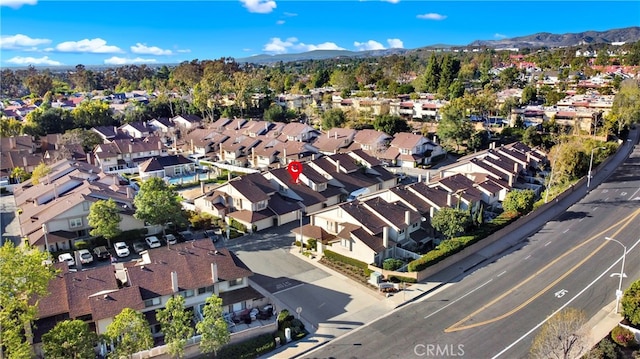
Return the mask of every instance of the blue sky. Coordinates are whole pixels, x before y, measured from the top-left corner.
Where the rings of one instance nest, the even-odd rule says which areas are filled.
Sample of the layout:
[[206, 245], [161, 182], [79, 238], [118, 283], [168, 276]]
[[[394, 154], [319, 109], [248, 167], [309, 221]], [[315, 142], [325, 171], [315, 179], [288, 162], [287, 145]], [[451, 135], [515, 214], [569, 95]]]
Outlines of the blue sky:
[[476, 40], [487, 40], [528, 35], [539, 32], [564, 33], [592, 30], [598, 31], [640, 25], [640, 1], [580, 1], [557, 2], [553, 1], [484, 1], [346, 0], [307, 1], [282, 0], [174, 1], [143, 0], [135, 1], [84, 1], [0, 0], [0, 67], [34, 65], [39, 66], [112, 65], [149, 63], [175, 63], [194, 59], [241, 58], [259, 54], [297, 53], [317, 49], [343, 49], [352, 51], [398, 47], [411, 49], [434, 44], [464, 45]]

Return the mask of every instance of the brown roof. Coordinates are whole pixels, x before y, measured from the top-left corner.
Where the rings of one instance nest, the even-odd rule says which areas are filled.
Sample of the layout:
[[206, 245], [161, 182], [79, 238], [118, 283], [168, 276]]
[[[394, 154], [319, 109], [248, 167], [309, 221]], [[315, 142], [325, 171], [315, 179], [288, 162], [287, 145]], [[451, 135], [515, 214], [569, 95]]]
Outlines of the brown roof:
[[391, 139], [392, 137], [383, 132], [370, 129], [362, 129], [364, 130], [359, 130], [356, 134], [354, 138], [354, 142], [362, 144], [367, 144], [371, 145], [376, 143], [379, 138], [382, 137], [387, 139]]
[[371, 210], [376, 212], [379, 216], [384, 218], [398, 228], [407, 228], [409, 225], [405, 223], [405, 216], [407, 211], [409, 212], [410, 222], [411, 223], [419, 222], [421, 217], [420, 213], [412, 210], [400, 202], [390, 203], [379, 197], [375, 197], [363, 203]]
[[123, 309], [128, 308], [139, 311], [145, 308], [144, 302], [141, 296], [141, 291], [139, 286], [133, 286], [131, 287], [125, 287], [118, 290], [103, 294], [91, 296], [88, 300], [91, 308], [93, 320], [99, 320], [114, 317], [120, 313]]
[[414, 134], [410, 133], [402, 132], [394, 134], [394, 139], [391, 141], [390, 146], [400, 148], [412, 148], [425, 138], [421, 135]]
[[309, 238], [313, 238], [320, 241], [325, 244], [332, 240], [336, 238], [336, 236], [329, 233], [321, 227], [309, 224], [307, 224], [300, 228], [298, 227], [292, 230], [292, 233], [299, 234], [301, 229], [304, 237]]
[[68, 267], [66, 263], [54, 263], [54, 268], [60, 271], [48, 284], [47, 290], [48, 295], [39, 299], [37, 310], [37, 318], [44, 318], [61, 314], [68, 313], [69, 311], [69, 304], [67, 300], [67, 287], [65, 283], [65, 277], [68, 272]]
[[235, 211], [228, 214], [228, 216], [240, 221], [247, 223], [254, 223], [264, 219], [269, 218], [275, 215], [272, 210], [268, 208], [259, 212], [245, 210]]
[[89, 298], [96, 293], [106, 290], [118, 290], [118, 285], [114, 273], [114, 268], [110, 265], [100, 267], [96, 267], [86, 271], [71, 272], [67, 275], [66, 282], [68, 296], [70, 317], [75, 318], [86, 315], [93, 313]]
[[370, 211], [367, 207], [363, 205], [357, 200], [342, 204], [340, 207], [364, 227], [373, 234], [377, 234], [382, 232], [383, 227], [387, 226], [387, 224], [377, 216]]

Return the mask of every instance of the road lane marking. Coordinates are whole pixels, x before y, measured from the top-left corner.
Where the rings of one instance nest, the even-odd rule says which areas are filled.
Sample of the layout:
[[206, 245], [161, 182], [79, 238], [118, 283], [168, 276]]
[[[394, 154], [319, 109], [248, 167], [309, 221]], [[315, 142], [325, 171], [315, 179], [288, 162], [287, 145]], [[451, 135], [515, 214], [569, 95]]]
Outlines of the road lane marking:
[[580, 219], [579, 222], [581, 222], [586, 218], [584, 217]]
[[629, 199], [632, 200], [630, 199], [634, 199], [635, 195], [639, 192], [640, 192], [640, 188], [638, 188], [630, 197]]
[[595, 211], [599, 208], [597, 207], [595, 207], [591, 210], [594, 211]]
[[506, 270], [497, 275], [497, 277], [501, 277], [502, 275], [506, 274], [507, 271]]
[[551, 241], [548, 242], [544, 245], [545, 247], [549, 245], [550, 243], [551, 245]]
[[600, 232], [561, 255], [510, 289], [444, 330], [444, 332], [452, 332], [470, 329], [495, 322], [511, 315], [525, 307], [553, 287], [562, 280], [571, 274], [593, 256], [609, 242], [604, 240], [597, 248], [575, 265], [565, 272], [558, 278], [524, 302], [513, 309], [499, 316], [486, 320], [463, 326], [462, 323], [466, 322], [478, 314], [497, 303], [544, 272], [555, 264], [583, 246], [597, 239], [601, 239], [604, 235], [614, 227], [622, 225], [617, 231], [613, 233], [610, 237], [614, 237], [628, 226], [640, 213], [640, 209], [637, 210], [625, 218], [622, 219], [608, 228]]
[[568, 232], [569, 230], [570, 229], [566, 229], [562, 232], [563, 234]]
[[[578, 293], [550, 315], [522, 336], [513, 342], [501, 351], [492, 357], [491, 359], [495, 359], [499, 357], [539, 328], [559, 312], [565, 308], [581, 295], [592, 287], [595, 283], [601, 279], [619, 263], [622, 258], [621, 257], [604, 271], [590, 283]], [[636, 247], [640, 243], [640, 239], [634, 243], [634, 245], [625, 252], [628, 253]]]
[[470, 291], [461, 297], [457, 299], [443, 307], [432, 313], [424, 317], [424, 319], [426, 319], [436, 314], [450, 306], [469, 295], [483, 287], [489, 283], [493, 281], [493, 279], [489, 279], [488, 281]]
[[529, 259], [531, 256], [532, 255], [528, 255], [523, 259], [525, 260]]
[[561, 298], [568, 293], [568, 290], [564, 289], [562, 289], [554, 293], [554, 296], [557, 298]]

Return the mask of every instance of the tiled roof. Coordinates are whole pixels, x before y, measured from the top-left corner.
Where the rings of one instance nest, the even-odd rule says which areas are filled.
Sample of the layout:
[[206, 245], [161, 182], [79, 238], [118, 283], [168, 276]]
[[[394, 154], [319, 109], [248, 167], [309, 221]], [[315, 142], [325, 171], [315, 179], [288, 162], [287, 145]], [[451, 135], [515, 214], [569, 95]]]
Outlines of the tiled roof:
[[412, 210], [399, 202], [390, 203], [379, 197], [376, 197], [364, 202], [367, 207], [376, 212], [379, 216], [384, 218], [389, 222], [399, 228], [406, 228], [410, 225], [405, 223], [405, 215], [408, 210], [410, 218], [410, 223], [420, 222], [421, 214]]
[[346, 202], [339, 207], [351, 216], [364, 227], [373, 234], [377, 234], [382, 232], [383, 227], [387, 225], [384, 221], [380, 219], [375, 215], [367, 208], [360, 203], [359, 201], [355, 200], [356, 201]]
[[395, 134], [393, 139], [390, 144], [390, 146], [400, 148], [409, 148], [409, 149], [414, 147], [425, 138], [421, 135], [412, 134], [412, 133], [401, 132]]
[[145, 308], [144, 302], [141, 296], [141, 291], [139, 286], [133, 286], [131, 287], [127, 287], [111, 292], [90, 297], [89, 302], [92, 313], [92, 319], [96, 321], [99, 320], [114, 317], [120, 313], [124, 308], [128, 308], [139, 311]]
[[272, 195], [268, 203], [268, 207], [271, 211], [277, 215], [282, 215], [296, 211], [300, 210], [300, 207], [297, 201], [290, 200], [284, 197], [278, 193]]
[[273, 217], [276, 214], [268, 208], [261, 211], [254, 211], [242, 210], [229, 213], [228, 216], [240, 221], [248, 223], [254, 223], [267, 218]]

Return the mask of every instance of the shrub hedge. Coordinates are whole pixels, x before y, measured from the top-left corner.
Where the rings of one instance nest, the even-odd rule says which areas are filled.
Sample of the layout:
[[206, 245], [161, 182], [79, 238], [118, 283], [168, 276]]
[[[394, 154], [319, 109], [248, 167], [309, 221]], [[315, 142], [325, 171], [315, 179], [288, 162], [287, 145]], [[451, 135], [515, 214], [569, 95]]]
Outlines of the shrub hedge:
[[364, 270], [368, 275], [370, 271], [367, 263], [348, 257], [344, 256], [332, 251], [328, 250], [324, 250], [323, 253], [328, 260], [340, 262], [360, 268]]
[[243, 359], [251, 359], [256, 358], [275, 349], [275, 343], [273, 334], [268, 333], [234, 344], [226, 345], [217, 352], [216, 358]]
[[410, 273], [420, 271], [452, 255], [457, 253], [466, 247], [471, 245], [499, 230], [503, 228], [517, 219], [517, 214], [510, 212], [504, 212], [469, 235], [464, 236], [442, 241], [436, 248], [428, 252], [420, 258], [409, 263], [407, 269]]

